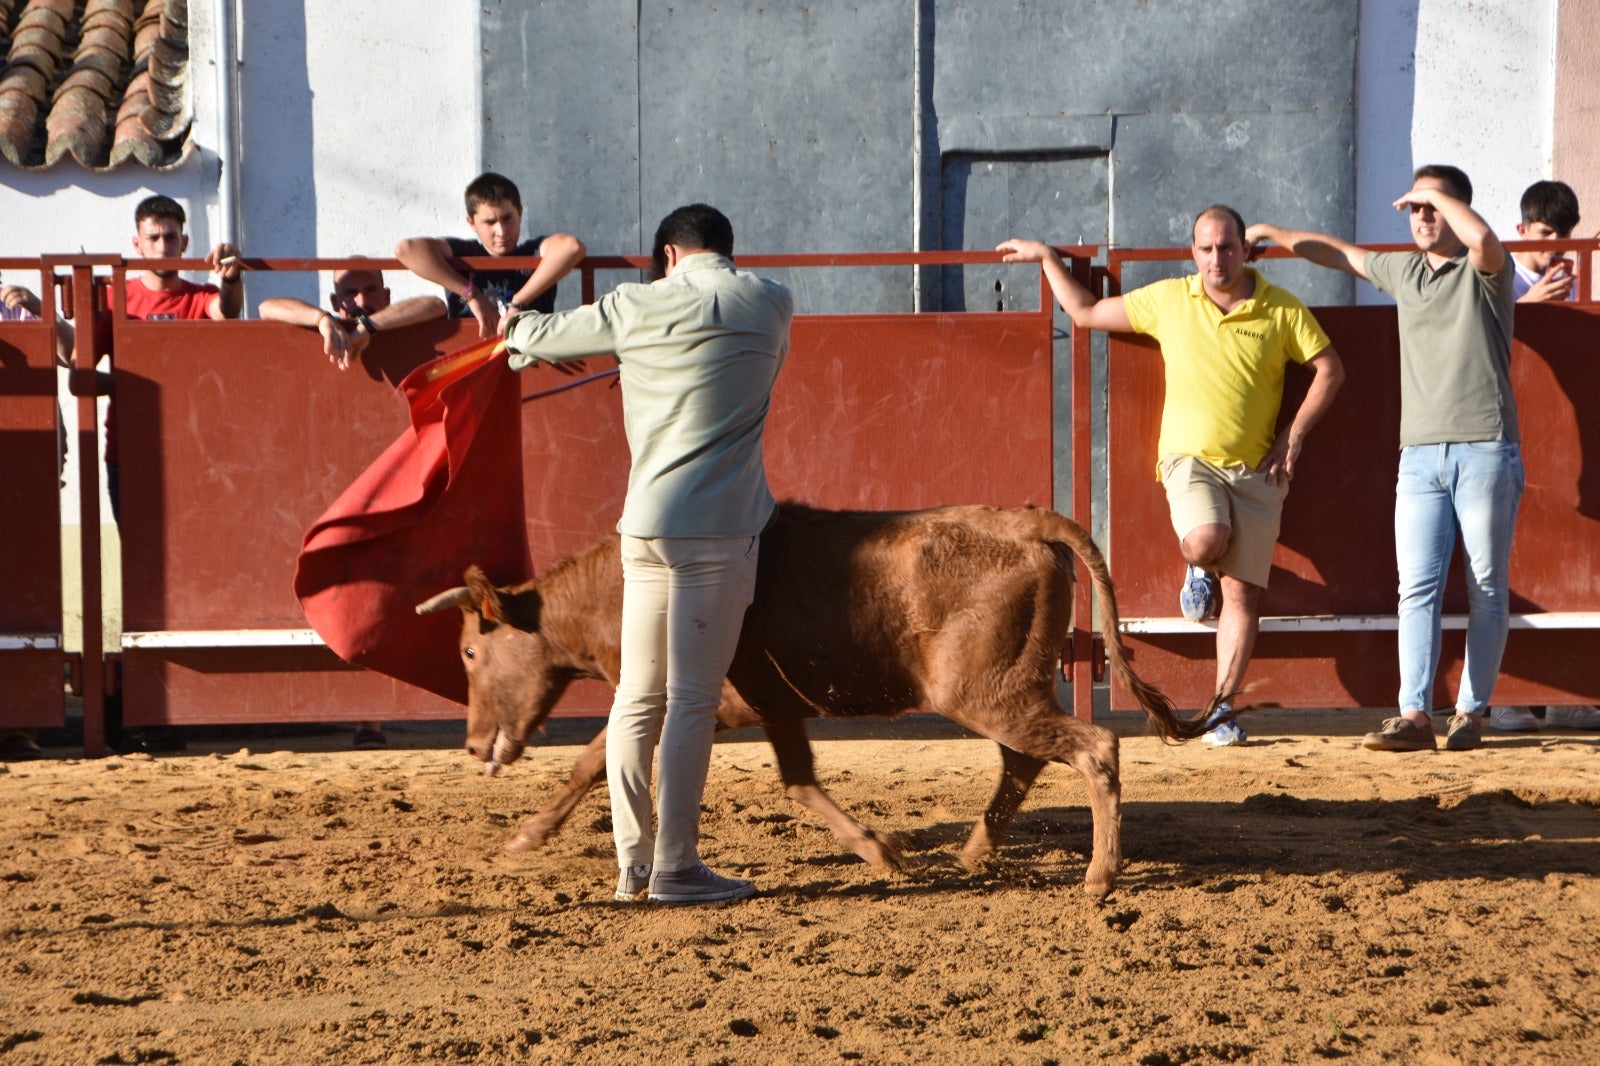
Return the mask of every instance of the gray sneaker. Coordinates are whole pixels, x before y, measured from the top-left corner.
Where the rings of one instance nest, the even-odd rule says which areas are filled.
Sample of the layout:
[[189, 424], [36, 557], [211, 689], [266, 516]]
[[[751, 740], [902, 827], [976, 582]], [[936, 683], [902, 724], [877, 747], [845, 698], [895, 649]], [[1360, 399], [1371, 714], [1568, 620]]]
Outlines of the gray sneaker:
[[1488, 728], [1503, 732], [1536, 732], [1540, 730], [1542, 723], [1529, 706], [1494, 706], [1489, 709], [1488, 720]]
[[1431, 722], [1427, 725], [1416, 725], [1402, 715], [1384, 721], [1379, 731], [1366, 734], [1362, 742], [1364, 747], [1371, 750], [1390, 751], [1431, 751], [1437, 749]]
[[648, 890], [652, 869], [651, 865], [643, 864], [621, 869], [614, 899], [620, 902], [636, 902], [645, 898]]
[[1482, 746], [1482, 716], [1456, 712], [1449, 721], [1445, 747], [1448, 751], [1463, 751], [1476, 749]]
[[1583, 730], [1593, 730], [1600, 729], [1600, 710], [1592, 706], [1569, 706], [1553, 705], [1546, 708], [1545, 724], [1547, 728], [1553, 728]]
[[657, 872], [650, 880], [649, 900], [670, 903], [695, 903], [749, 898], [755, 894], [755, 887], [751, 881], [718, 876], [703, 864], [685, 870]]

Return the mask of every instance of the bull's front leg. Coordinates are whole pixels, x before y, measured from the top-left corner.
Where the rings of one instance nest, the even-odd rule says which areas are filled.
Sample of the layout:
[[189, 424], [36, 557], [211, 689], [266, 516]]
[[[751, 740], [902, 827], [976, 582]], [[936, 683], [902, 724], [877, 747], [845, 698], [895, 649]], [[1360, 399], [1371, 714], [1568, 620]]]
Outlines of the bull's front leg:
[[858, 822], [838, 806], [816, 780], [813, 755], [803, 720], [786, 720], [762, 724], [773, 747], [788, 797], [819, 816], [843, 845], [872, 865], [899, 870], [904, 868], [903, 857], [891, 840]]
[[589, 792], [606, 779], [606, 730], [602, 731], [586, 746], [575, 761], [567, 783], [534, 814], [526, 819], [519, 830], [504, 846], [507, 852], [521, 852], [542, 847], [556, 834], [579, 803]]

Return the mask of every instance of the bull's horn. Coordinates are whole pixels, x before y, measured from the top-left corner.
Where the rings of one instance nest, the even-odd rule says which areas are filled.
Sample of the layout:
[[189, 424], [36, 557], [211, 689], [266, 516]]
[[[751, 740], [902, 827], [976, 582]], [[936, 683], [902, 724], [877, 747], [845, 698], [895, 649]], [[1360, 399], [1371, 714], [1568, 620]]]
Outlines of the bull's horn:
[[465, 586], [459, 586], [435, 596], [416, 606], [415, 610], [419, 615], [438, 612], [454, 607], [469, 607], [473, 605], [472, 592]]

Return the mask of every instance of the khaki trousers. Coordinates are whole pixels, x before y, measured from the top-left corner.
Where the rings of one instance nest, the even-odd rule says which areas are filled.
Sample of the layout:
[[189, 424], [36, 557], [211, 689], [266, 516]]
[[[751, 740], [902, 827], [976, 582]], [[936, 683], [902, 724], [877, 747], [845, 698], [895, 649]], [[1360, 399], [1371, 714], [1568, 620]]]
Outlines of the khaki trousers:
[[[636, 538], [623, 535], [620, 544], [624, 578], [620, 678], [608, 725], [606, 765], [619, 867], [650, 865], [664, 873], [698, 866], [699, 817], [721, 690], [754, 591], [759, 537], [715, 538]], [[651, 766], [659, 747], [658, 832], [651, 831]]]

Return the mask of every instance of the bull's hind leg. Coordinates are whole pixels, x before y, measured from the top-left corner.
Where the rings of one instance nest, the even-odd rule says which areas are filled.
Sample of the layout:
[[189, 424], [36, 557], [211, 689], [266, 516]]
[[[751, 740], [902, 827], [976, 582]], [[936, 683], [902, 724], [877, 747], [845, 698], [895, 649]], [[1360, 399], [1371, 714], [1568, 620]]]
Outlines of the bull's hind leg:
[[1003, 753], [1016, 753], [1017, 759], [1006, 757], [1001, 785], [984, 819], [977, 825], [963, 853], [963, 860], [993, 851], [1039, 769], [1034, 763], [1057, 762], [1072, 766], [1085, 779], [1093, 823], [1093, 845], [1085, 882], [1085, 891], [1098, 900], [1109, 894], [1121, 869], [1119, 748], [1117, 737], [1109, 730], [1064, 713], [1052, 698], [1022, 710], [955, 711], [939, 707], [942, 713], [999, 743]]
[[803, 721], [797, 720], [763, 721], [763, 726], [776, 755], [779, 770], [789, 798], [821, 817], [839, 841], [870, 864], [899, 870], [903, 868], [903, 858], [891, 841], [858, 822], [838, 806], [817, 782], [812, 751]]

